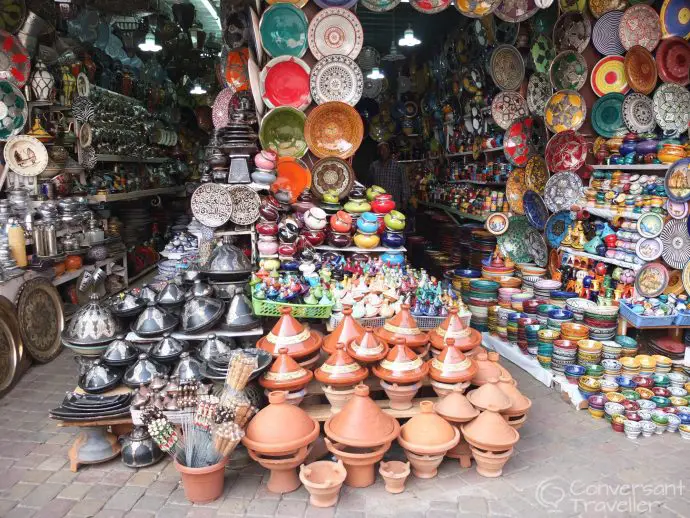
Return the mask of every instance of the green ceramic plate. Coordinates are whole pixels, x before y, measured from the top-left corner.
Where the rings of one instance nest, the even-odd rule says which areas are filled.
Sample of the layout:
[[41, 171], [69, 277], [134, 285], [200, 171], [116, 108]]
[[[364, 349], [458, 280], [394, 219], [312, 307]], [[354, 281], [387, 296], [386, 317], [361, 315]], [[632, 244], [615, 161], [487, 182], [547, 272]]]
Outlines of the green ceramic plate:
[[603, 96], [596, 101], [592, 109], [591, 121], [594, 129], [601, 137], [611, 138], [621, 131], [626, 132], [622, 111], [622, 106], [625, 96], [619, 93], [610, 93]]
[[260, 26], [260, 31], [263, 47], [271, 57], [286, 55], [302, 58], [308, 49], [308, 22], [306, 16], [302, 10], [289, 3], [277, 3], [268, 8], [261, 17]]
[[279, 156], [288, 157], [300, 158], [307, 152], [307, 144], [304, 135], [304, 127], [306, 116], [303, 112], [291, 107], [284, 106], [273, 109], [266, 114], [262, 121], [259, 136], [262, 148], [274, 150]]
[[508, 255], [515, 263], [527, 262], [531, 262], [533, 258], [528, 246], [527, 235], [531, 228], [526, 217], [522, 216], [515, 216], [510, 218], [508, 231], [498, 237], [497, 242], [500, 250], [503, 255]]
[[12, 83], [5, 81], [0, 81], [0, 141], [5, 141], [12, 136], [20, 134], [27, 120], [28, 115], [28, 105], [20, 89]]

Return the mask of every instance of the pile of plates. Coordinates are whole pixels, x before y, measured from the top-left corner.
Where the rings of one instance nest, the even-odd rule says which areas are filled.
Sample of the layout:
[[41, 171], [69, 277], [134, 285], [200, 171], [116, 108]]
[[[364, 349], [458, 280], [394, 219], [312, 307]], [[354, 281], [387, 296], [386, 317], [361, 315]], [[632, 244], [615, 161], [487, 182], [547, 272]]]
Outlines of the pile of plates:
[[488, 307], [495, 305], [498, 301], [498, 290], [500, 286], [498, 282], [479, 279], [475, 279], [470, 281], [469, 285], [468, 300], [467, 299], [468, 308], [472, 314], [472, 318], [471, 323], [472, 327], [479, 331], [488, 331]]
[[621, 346], [620, 354], [619, 357], [632, 357], [636, 355], [638, 350], [638, 344], [636, 340], [632, 338], [623, 335], [619, 335], [615, 337], [614, 341]]
[[590, 308], [596, 306], [596, 303], [590, 300], [576, 297], [567, 299], [565, 303], [565, 308], [572, 312], [575, 317], [575, 321], [582, 321], [584, 317], [584, 312], [586, 308]]
[[603, 359], [601, 363], [603, 370], [604, 377], [614, 382], [615, 384], [615, 378], [619, 376], [621, 372], [622, 368], [621, 364], [618, 360], [610, 359]]
[[514, 310], [523, 312], [523, 304], [528, 301], [533, 299], [533, 295], [529, 293], [518, 293], [511, 296], [511, 306]]
[[577, 347], [577, 342], [561, 339], [553, 341], [553, 347], [552, 368], [554, 371], [563, 373], [568, 366], [576, 365]]
[[559, 308], [550, 310], [548, 313], [547, 318], [547, 324], [548, 328], [561, 332], [561, 326], [563, 323], [572, 322], [574, 318], [573, 312], [564, 309]]
[[513, 295], [521, 293], [521, 290], [517, 288], [502, 288], [504, 287], [498, 289], [498, 305], [504, 308], [511, 308], [511, 301]]
[[[572, 365], [567, 365], [564, 369], [564, 374], [567, 380], [572, 384], [578, 384], [580, 378], [585, 374], [586, 370], [584, 367], [574, 364], [570, 364]], [[603, 401], [602, 403], [602, 409], [603, 407]]]
[[515, 313], [511, 308], [498, 307], [496, 311], [497, 317], [497, 325], [496, 329], [498, 335], [502, 340], [507, 341], [507, 325], [509, 316]]
[[578, 297], [575, 292], [571, 292], [559, 290], [554, 290], [550, 292], [549, 301], [550, 303], [565, 309], [568, 298], [569, 299]]
[[610, 359], [617, 360], [621, 357], [622, 353], [622, 345], [614, 341], [602, 341], [603, 346], [602, 353], [602, 359]]
[[596, 306], [585, 309], [583, 321], [590, 329], [590, 338], [597, 340], [612, 340], [616, 334], [616, 330], [619, 310], [618, 306]]
[[577, 342], [577, 356], [579, 365], [587, 367], [600, 364], [603, 347], [603, 345], [600, 341], [594, 340], [581, 340]]
[[488, 263], [496, 247], [497, 237], [484, 230], [472, 230], [472, 240], [469, 247], [470, 251], [469, 267], [477, 269], [481, 269], [485, 263]]
[[554, 342], [558, 340], [560, 334], [556, 331], [548, 329], [541, 329], [537, 331], [537, 359], [542, 367], [548, 369], [552, 368], [552, 358], [555, 346]]
[[534, 283], [533, 286], [534, 295], [539, 298], [546, 299], [550, 298], [551, 291], [561, 289], [561, 282], [559, 281], [548, 279], [541, 279]]
[[639, 355], [634, 358], [640, 363], [640, 370], [639, 375], [646, 377], [651, 377], [655, 373], [656, 367], [656, 358], [648, 355]]
[[690, 333], [686, 334], [685, 343], [676, 340], [669, 337], [655, 338], [649, 340], [648, 349], [651, 354], [663, 355], [668, 357], [672, 360], [682, 360], [684, 357], [685, 345], [690, 345], [690, 340], [687, 339]]

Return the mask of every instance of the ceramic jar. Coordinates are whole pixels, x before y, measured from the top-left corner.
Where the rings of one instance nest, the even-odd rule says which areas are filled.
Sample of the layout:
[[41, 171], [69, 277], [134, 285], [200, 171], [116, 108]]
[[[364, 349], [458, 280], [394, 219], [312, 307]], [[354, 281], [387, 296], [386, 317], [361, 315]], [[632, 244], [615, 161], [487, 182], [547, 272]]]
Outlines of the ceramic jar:
[[350, 192], [348, 201], [344, 204], [344, 208], [348, 213], [355, 214], [360, 214], [371, 210], [371, 204], [366, 200], [364, 188], [356, 184]]
[[256, 166], [261, 169], [267, 170], [271, 170], [275, 169], [277, 161], [277, 154], [271, 150], [265, 149], [262, 150], [254, 156], [254, 162]]
[[380, 239], [378, 235], [374, 233], [370, 234], [364, 234], [358, 232], [354, 237], [354, 242], [357, 247], [364, 249], [371, 249], [376, 247], [380, 244]]
[[363, 212], [357, 219], [356, 227], [359, 232], [365, 234], [373, 234], [377, 232], [378, 226], [378, 219], [376, 215], [372, 212]]
[[278, 252], [278, 241], [274, 237], [266, 235], [260, 235], [258, 241], [257, 246], [260, 256], [275, 256]]
[[328, 223], [327, 215], [325, 211], [318, 207], [313, 207], [304, 212], [304, 222], [306, 227], [311, 230], [321, 230], [325, 228]]
[[380, 257], [382, 262], [386, 265], [390, 267], [394, 267], [401, 266], [405, 261], [405, 255], [401, 252], [393, 251], [383, 253]]
[[352, 227], [352, 217], [347, 212], [338, 210], [336, 214], [331, 215], [330, 220], [330, 225], [333, 231], [340, 233], [347, 233], [351, 231]]
[[381, 236], [381, 241], [382, 245], [388, 248], [400, 248], [404, 246], [405, 242], [405, 237], [402, 231], [397, 231], [385, 230]]
[[352, 243], [352, 237], [350, 233], [345, 233], [331, 232], [328, 236], [328, 241], [329, 245], [334, 247], [341, 248], [349, 247]]
[[669, 164], [681, 159], [685, 157], [685, 151], [683, 146], [668, 143], [664, 143], [659, 149], [657, 154], [657, 158], [664, 164]]
[[392, 210], [392, 211], [386, 214], [384, 218], [385, 223], [387, 228], [391, 230], [398, 231], [403, 231], [406, 225], [406, 218], [404, 214], [396, 210]]
[[322, 230], [302, 230], [300, 235], [312, 246], [318, 246], [324, 243], [326, 237], [326, 233]]
[[280, 216], [279, 210], [280, 206], [279, 202], [272, 196], [266, 196], [262, 201], [259, 208], [260, 215], [267, 221], [271, 221], [276, 222], [279, 220]]
[[405, 482], [411, 471], [409, 462], [405, 463], [401, 461], [393, 461], [385, 462], [381, 461], [379, 468], [379, 472], [384, 480], [386, 492], [387, 491], [392, 494], [398, 494], [403, 492], [405, 488]]
[[378, 194], [375, 199], [371, 203], [371, 207], [373, 212], [380, 214], [384, 214], [388, 213], [394, 209], [396, 205], [391, 194]]
[[376, 185], [372, 185], [372, 186], [366, 189], [366, 197], [369, 202], [371, 202], [375, 200], [378, 195], [385, 194], [386, 192], [384, 188], [380, 186]]

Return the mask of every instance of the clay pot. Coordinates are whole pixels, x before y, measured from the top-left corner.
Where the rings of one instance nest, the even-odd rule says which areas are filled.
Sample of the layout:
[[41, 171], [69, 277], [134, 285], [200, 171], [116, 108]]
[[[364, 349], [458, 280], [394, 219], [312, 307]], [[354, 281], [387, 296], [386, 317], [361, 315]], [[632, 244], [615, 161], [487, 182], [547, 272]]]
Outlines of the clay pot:
[[362, 447], [348, 446], [340, 443], [334, 442], [325, 437], [326, 448], [338, 459], [342, 461], [346, 468], [347, 472], [345, 484], [351, 487], [367, 487], [371, 485], [375, 482], [375, 473], [374, 468], [376, 463], [381, 461], [384, 455], [390, 447], [391, 443], [387, 442], [380, 446], [372, 447]]
[[389, 399], [389, 407], [394, 410], [407, 410], [413, 406], [413, 400], [416, 394], [422, 386], [422, 382], [400, 385], [396, 383], [388, 383], [382, 380], [379, 382]]
[[448, 316], [439, 326], [428, 333], [428, 337], [432, 347], [438, 350], [442, 350], [449, 339], [453, 339], [456, 347], [464, 352], [472, 350], [481, 344], [481, 333], [465, 325], [465, 322], [458, 315], [458, 308], [451, 308]]
[[456, 390], [463, 392], [470, 386], [470, 382], [465, 382], [452, 384], [442, 383], [432, 379], [430, 383], [434, 391], [438, 397], [444, 397], [452, 392]]
[[467, 398], [473, 406], [481, 410], [490, 410], [496, 412], [503, 412], [508, 410], [512, 404], [510, 399], [502, 389], [498, 386], [498, 378], [489, 378], [487, 382], [478, 388], [469, 392]]
[[[527, 414], [532, 405], [531, 400], [522, 394], [518, 389], [514, 381], [504, 376], [500, 376], [498, 386], [509, 398], [511, 402], [510, 408], [501, 412], [505, 416], [511, 418], [511, 417], [520, 418]], [[510, 425], [512, 419], [508, 419]]]
[[474, 361], [466, 357], [455, 343], [454, 338], [449, 338], [446, 345], [438, 356], [428, 361], [430, 377], [434, 380], [443, 383], [451, 384], [467, 382], [474, 377], [478, 369]]
[[[462, 423], [470, 421], [479, 415], [479, 412], [459, 390], [455, 390], [440, 400], [434, 405], [435, 412], [452, 424], [459, 430]], [[447, 457], [459, 459], [461, 467], [466, 468], [470, 467], [472, 457], [469, 444], [463, 439], [462, 434], [457, 445], [446, 453]]]
[[327, 461], [319, 461], [306, 465], [301, 465], [300, 470], [299, 477], [301, 481], [310, 494], [310, 504], [316, 507], [333, 507], [337, 502], [340, 490], [347, 474], [346, 470], [341, 460], [337, 462]]
[[477, 464], [477, 473], [482, 476], [492, 478], [499, 477], [502, 473], [502, 469], [509, 459], [513, 452], [513, 448], [499, 452], [493, 452], [473, 447], [470, 449]]
[[[497, 379], [501, 376], [502, 372], [497, 363], [498, 359], [498, 355], [492, 356], [491, 357], [485, 352], [479, 352], [474, 359], [477, 366], [477, 371], [471, 380], [473, 385], [480, 386], [486, 383], [491, 378], [495, 378]], [[495, 360], [491, 360], [491, 358], [496, 358]]]
[[331, 406], [330, 410], [332, 415], [341, 411], [344, 406], [354, 394], [354, 387], [349, 386], [347, 387], [336, 387], [328, 385], [322, 385], [321, 387]]
[[176, 469], [180, 474], [184, 490], [185, 496], [190, 502], [201, 504], [211, 502], [223, 496], [225, 467], [229, 458], [223, 457], [218, 463], [211, 466], [199, 468], [192, 468], [182, 465], [175, 457], [174, 464]]
[[293, 359], [288, 354], [288, 350], [285, 346], [279, 349], [279, 354], [269, 369], [259, 378], [259, 384], [263, 387], [268, 390], [300, 391], [306, 387], [313, 377], [313, 372], [302, 367]]
[[364, 334], [360, 337], [351, 339], [348, 343], [346, 349], [349, 354], [357, 361], [364, 364], [375, 363], [381, 360], [387, 355], [389, 348], [387, 344], [381, 340], [377, 339], [374, 334], [374, 329], [371, 327], [367, 327]]
[[365, 331], [363, 327], [352, 317], [352, 306], [344, 306], [343, 311], [343, 318], [333, 332], [326, 336], [323, 342], [323, 350], [330, 354], [334, 353], [338, 343], [346, 344], [353, 339], [362, 337]]
[[503, 417], [496, 412], [489, 410], [485, 410], [476, 418], [472, 421], [461, 425], [461, 431], [466, 441], [473, 447], [493, 451], [504, 451], [509, 449], [519, 441], [519, 433], [509, 425]]
[[390, 461], [388, 462], [381, 462], [379, 468], [379, 472], [383, 478], [385, 483], [385, 488], [389, 493], [396, 494], [402, 493], [405, 489], [405, 482], [410, 473], [410, 462], [405, 463], [401, 461]]
[[389, 345], [396, 343], [396, 339], [402, 339], [407, 346], [416, 349], [423, 348], [428, 342], [428, 336], [420, 330], [414, 318], [411, 313], [409, 304], [403, 304], [400, 312], [385, 322], [384, 326], [375, 330], [375, 335], [384, 341]]
[[404, 339], [397, 337], [393, 339], [395, 344], [390, 350], [384, 359], [372, 368], [373, 373], [379, 378], [389, 383], [408, 384], [412, 384], [420, 381], [428, 374], [429, 366], [414, 352], [406, 345]]
[[257, 347], [270, 353], [274, 356], [278, 356], [280, 349], [286, 347], [288, 350], [287, 354], [293, 358], [302, 358], [306, 356], [310, 356], [320, 348], [323, 341], [323, 337], [319, 332], [311, 330], [304, 326], [291, 315], [292, 308], [286, 306], [279, 308], [282, 315], [269, 334], [261, 338], [257, 343]]
[[335, 413], [339, 412], [347, 401], [354, 393], [354, 386], [368, 377], [369, 372], [367, 368], [361, 366], [346, 352], [343, 344], [339, 343], [336, 350], [315, 372], [316, 379], [320, 382], [325, 395], [331, 404], [331, 412]]

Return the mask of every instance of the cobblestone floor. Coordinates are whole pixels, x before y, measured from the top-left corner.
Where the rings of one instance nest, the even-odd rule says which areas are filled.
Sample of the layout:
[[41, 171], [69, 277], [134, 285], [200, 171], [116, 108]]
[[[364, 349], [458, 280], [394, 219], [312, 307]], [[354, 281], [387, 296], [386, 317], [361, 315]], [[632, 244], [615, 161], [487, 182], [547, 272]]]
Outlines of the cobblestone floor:
[[118, 459], [105, 464], [81, 467], [78, 473], [70, 472], [66, 454], [77, 430], [57, 427], [46, 415], [60, 400], [64, 391], [74, 388], [76, 368], [68, 351], [50, 364], [32, 368], [9, 394], [0, 401], [0, 516], [24, 518], [99, 517], [195, 517], [238, 516], [323, 517], [428, 516], [442, 518], [456, 516], [627, 516], [645, 514], [661, 517], [690, 516], [690, 478], [688, 468], [690, 442], [683, 441], [677, 433], [631, 441], [611, 431], [605, 422], [592, 419], [585, 411], [577, 412], [556, 394], [504, 360], [522, 390], [534, 403], [516, 450], [500, 478], [489, 479], [478, 476], [474, 468], [462, 470], [455, 461], [445, 460], [436, 478], [429, 480], [409, 478], [406, 492], [397, 496], [386, 493], [380, 478], [374, 486], [363, 489], [343, 488], [337, 508], [317, 509], [308, 505], [308, 495], [304, 488], [281, 497], [265, 490], [266, 472], [253, 463], [227, 474], [224, 498], [205, 506], [190, 505], [185, 499], [177, 472], [167, 460], [138, 472], [125, 467]]

